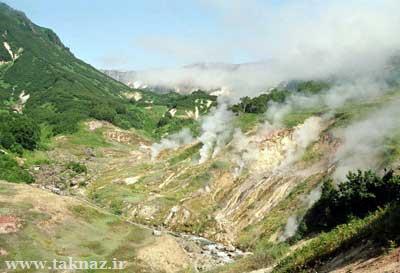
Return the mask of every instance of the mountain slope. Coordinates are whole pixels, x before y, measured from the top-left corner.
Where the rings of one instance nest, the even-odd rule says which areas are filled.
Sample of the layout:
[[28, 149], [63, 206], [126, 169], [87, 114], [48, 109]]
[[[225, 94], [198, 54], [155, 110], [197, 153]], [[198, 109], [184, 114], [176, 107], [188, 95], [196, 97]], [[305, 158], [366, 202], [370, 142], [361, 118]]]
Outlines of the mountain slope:
[[78, 121], [90, 116], [107, 119], [117, 124], [126, 123], [130, 126], [143, 127], [146, 117], [143, 111], [128, 104], [121, 94], [129, 90], [129, 88], [118, 82], [111, 79], [77, 58], [62, 43], [58, 37], [52, 30], [40, 27], [31, 22], [22, 12], [16, 11], [4, 4], [0, 4], [0, 107], [4, 109], [11, 105], [20, 112], [24, 107], [24, 111], [39, 123], [45, 122], [56, 127], [56, 133], [74, 131]]
[[[176, 124], [170, 128], [163, 128], [155, 132], [160, 126], [159, 121], [169, 109], [173, 108], [177, 99], [186, 101], [185, 105], [178, 105], [178, 112], [189, 112], [189, 119], [185, 117], [179, 121], [185, 124], [189, 124], [196, 107], [202, 103], [195, 100], [201, 98], [206, 104], [208, 99], [215, 103], [216, 98], [205, 94], [184, 96], [177, 94], [167, 94], [163, 96], [147, 90], [132, 90], [127, 86], [109, 77], [75, 57], [52, 30], [35, 25], [24, 14], [9, 7], [5, 4], [0, 4], [0, 109], [13, 110], [27, 115], [37, 123], [49, 125], [54, 134], [77, 132], [79, 121], [91, 118], [108, 121], [120, 127], [127, 128], [132, 127], [146, 131], [148, 135], [157, 137], [167, 132], [179, 129], [180, 125]], [[209, 106], [200, 110], [200, 114], [207, 112]]]

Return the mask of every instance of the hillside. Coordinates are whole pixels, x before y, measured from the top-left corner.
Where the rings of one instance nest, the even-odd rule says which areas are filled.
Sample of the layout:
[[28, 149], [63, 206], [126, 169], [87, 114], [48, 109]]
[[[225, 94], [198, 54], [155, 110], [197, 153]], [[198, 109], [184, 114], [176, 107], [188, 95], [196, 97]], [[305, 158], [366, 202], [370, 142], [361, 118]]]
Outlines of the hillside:
[[[171, 103], [166, 99], [157, 105], [161, 107], [155, 114], [144, 108], [131, 103], [129, 99], [133, 97], [134, 92], [128, 87], [103, 74], [91, 66], [76, 58], [52, 30], [35, 25], [21, 12], [12, 9], [4, 4], [0, 4], [0, 81], [0, 109], [12, 109], [16, 111], [23, 112], [37, 123], [49, 125], [54, 134], [75, 132], [78, 128], [78, 123], [90, 117], [111, 122], [123, 128], [134, 128], [143, 130], [151, 134], [153, 130], [157, 129], [157, 123]], [[152, 97], [157, 95], [144, 91], [140, 91], [144, 96], [148, 104], [152, 104]], [[193, 104], [184, 106], [185, 110], [195, 111], [193, 98]]]
[[[22, 12], [16, 11], [2, 3], [0, 7], [1, 55], [1, 93], [0, 102], [3, 109], [12, 104], [17, 108], [24, 108], [24, 111], [38, 123], [46, 122], [56, 127], [56, 132], [64, 132], [73, 131], [76, 122], [96, 113], [92, 110], [99, 106], [106, 109], [112, 106], [114, 110], [119, 106], [125, 106], [121, 96], [123, 92], [129, 90], [126, 86], [106, 77], [89, 65], [75, 58], [68, 48], [64, 46], [58, 37], [52, 30], [40, 27], [31, 22]], [[132, 123], [136, 122], [138, 127], [143, 117], [143, 113], [138, 110], [132, 109]], [[121, 120], [127, 119], [126, 114], [121, 114]]]

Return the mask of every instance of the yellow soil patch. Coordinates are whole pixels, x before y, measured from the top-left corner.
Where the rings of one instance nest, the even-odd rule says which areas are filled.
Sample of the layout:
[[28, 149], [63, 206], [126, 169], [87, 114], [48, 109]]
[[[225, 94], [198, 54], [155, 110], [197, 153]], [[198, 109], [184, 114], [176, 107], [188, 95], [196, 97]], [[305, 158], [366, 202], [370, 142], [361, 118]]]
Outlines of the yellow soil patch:
[[144, 261], [156, 271], [161, 272], [165, 271], [167, 273], [181, 272], [183, 270], [190, 267], [190, 261], [187, 254], [179, 244], [170, 236], [164, 235], [156, 239], [155, 243], [151, 245], [141, 249], [138, 252], [138, 258]]

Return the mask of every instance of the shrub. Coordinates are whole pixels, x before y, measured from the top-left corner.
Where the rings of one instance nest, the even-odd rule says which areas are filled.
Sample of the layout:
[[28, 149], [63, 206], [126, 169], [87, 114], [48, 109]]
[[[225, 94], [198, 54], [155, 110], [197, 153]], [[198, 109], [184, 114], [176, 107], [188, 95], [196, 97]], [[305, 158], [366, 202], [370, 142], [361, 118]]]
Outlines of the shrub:
[[11, 157], [7, 155], [3, 154], [0, 154], [0, 179], [2, 179], [10, 182], [21, 183], [21, 182], [30, 183], [34, 182], [34, 180], [32, 176], [27, 171], [20, 167], [16, 161]]
[[379, 207], [384, 206], [391, 202], [400, 200], [400, 176], [394, 175], [392, 171], [387, 172], [383, 177], [379, 177], [373, 171], [359, 171], [355, 173], [350, 172], [347, 177], [347, 181], [338, 185], [337, 189], [331, 180], [324, 182], [322, 189], [322, 194], [320, 199], [306, 214], [300, 226], [299, 231], [302, 235], [323, 231], [327, 231], [338, 225], [343, 224], [355, 217], [363, 217], [375, 210]]
[[73, 171], [78, 174], [85, 173], [87, 173], [87, 167], [85, 165], [78, 162], [72, 162], [72, 161], [67, 164], [67, 169], [69, 169]]
[[40, 139], [40, 129], [38, 125], [31, 119], [25, 116], [15, 117], [11, 124], [9, 124], [10, 128], [10, 132], [14, 135], [16, 143], [20, 144], [24, 149], [32, 150], [36, 149]]
[[19, 152], [20, 148], [15, 146], [20, 146], [25, 149], [32, 150], [36, 149], [40, 140], [40, 128], [32, 119], [25, 115], [18, 114], [5, 112], [0, 114], [0, 145], [7, 149], [11, 149], [12, 147]]
[[241, 98], [240, 103], [235, 105], [231, 108], [234, 112], [257, 113], [263, 113], [267, 111], [270, 102], [275, 102], [280, 103], [284, 102], [286, 98], [289, 94], [289, 90], [283, 90], [273, 89], [267, 94], [263, 94], [259, 96], [253, 98], [245, 97]]
[[5, 148], [8, 149], [9, 149], [16, 143], [14, 135], [11, 132], [7, 131], [3, 130], [5, 131], [0, 131], [0, 145]]
[[123, 211], [123, 202], [120, 200], [113, 200], [110, 204], [110, 208], [113, 213], [117, 215], [121, 215]]
[[21, 156], [23, 155], [23, 151], [24, 151], [22, 146], [20, 144], [16, 143], [15, 143], [10, 147], [10, 151], [12, 151], [12, 152], [17, 154]]
[[90, 112], [90, 116], [94, 118], [99, 120], [103, 120], [111, 122], [113, 122], [116, 115], [117, 114], [115, 110], [106, 105], [96, 105], [98, 106], [94, 106], [92, 110]]

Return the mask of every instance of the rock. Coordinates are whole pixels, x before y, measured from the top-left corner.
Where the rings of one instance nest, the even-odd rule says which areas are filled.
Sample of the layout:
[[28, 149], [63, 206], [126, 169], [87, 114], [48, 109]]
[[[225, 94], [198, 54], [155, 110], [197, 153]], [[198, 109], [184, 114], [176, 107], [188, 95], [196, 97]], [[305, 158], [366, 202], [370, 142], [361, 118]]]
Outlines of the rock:
[[93, 149], [91, 148], [86, 148], [85, 151], [86, 156], [90, 158], [96, 157], [96, 156]]
[[52, 192], [58, 195], [62, 195], [62, 192], [59, 188], [50, 186], [47, 188]]
[[236, 248], [232, 245], [227, 245], [229, 246], [225, 246], [225, 250], [229, 252], [235, 252], [236, 250]]
[[87, 125], [89, 130], [92, 131], [93, 131], [99, 128], [102, 128], [106, 123], [102, 121], [92, 120], [94, 121], [90, 121], [85, 124]]
[[70, 182], [70, 186], [72, 187], [78, 185], [78, 181], [76, 179], [72, 179]]
[[175, 206], [171, 208], [171, 212], [173, 213], [177, 213], [179, 210], [179, 206]]
[[217, 249], [221, 251], [225, 250], [225, 246], [221, 244], [217, 244], [216, 246], [216, 250]]
[[139, 179], [141, 177], [135, 176], [137, 177], [129, 177], [125, 179], [124, 180], [125, 184], [128, 185], [132, 185], [136, 183]]
[[190, 211], [189, 211], [186, 209], [184, 209], [183, 212], [183, 221], [186, 222], [189, 220], [191, 215]]
[[25, 159], [24, 158], [16, 157], [15, 159], [17, 162], [19, 166], [23, 166], [25, 162]]
[[162, 235], [162, 231], [157, 230], [153, 230], [152, 233], [154, 236], [161, 236]]

